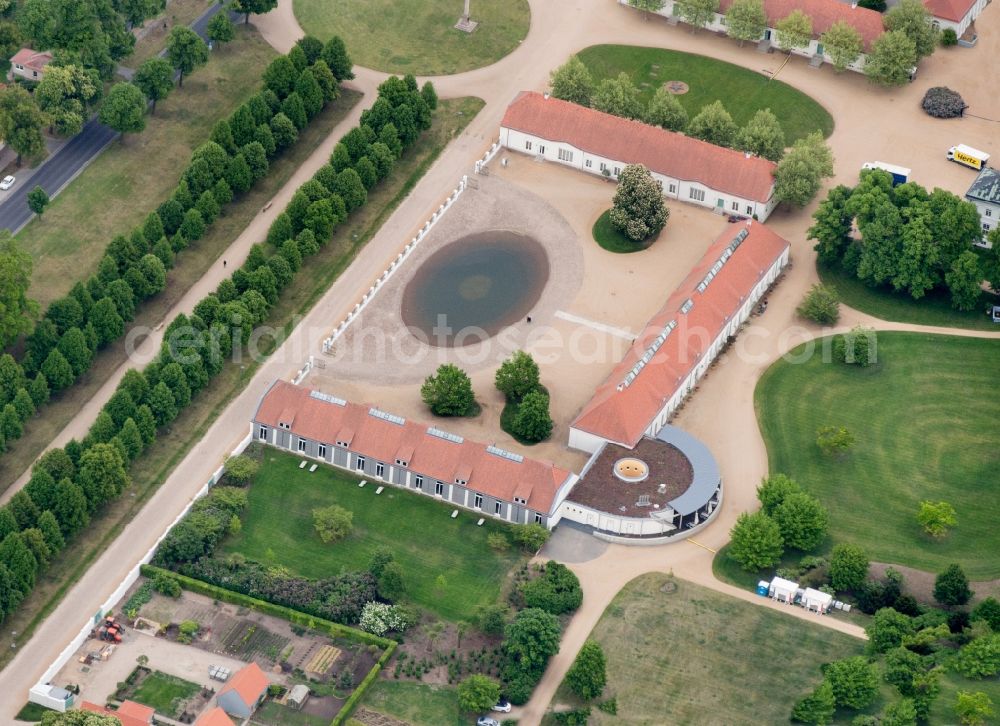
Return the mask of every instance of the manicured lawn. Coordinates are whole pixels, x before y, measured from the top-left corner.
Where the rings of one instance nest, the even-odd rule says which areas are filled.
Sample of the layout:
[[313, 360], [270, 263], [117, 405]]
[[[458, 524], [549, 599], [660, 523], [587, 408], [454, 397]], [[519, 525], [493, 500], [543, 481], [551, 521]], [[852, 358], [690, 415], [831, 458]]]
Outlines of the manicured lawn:
[[994, 323], [984, 312], [996, 304], [1000, 304], [1000, 297], [984, 292], [980, 293], [980, 302], [974, 311], [968, 312], [958, 311], [952, 307], [950, 296], [945, 290], [935, 290], [917, 301], [904, 292], [896, 292], [887, 286], [871, 287], [854, 276], [845, 273], [841, 267], [817, 264], [818, 273], [823, 282], [836, 288], [843, 304], [884, 320], [924, 325], [1000, 331], [1000, 325]]
[[135, 69], [145, 60], [156, 55], [166, 46], [166, 40], [171, 28], [177, 25], [189, 25], [211, 6], [213, 0], [171, 0], [164, 12], [157, 16], [146, 20], [142, 31], [143, 35], [142, 39], [137, 41], [132, 54], [121, 61], [121, 65], [130, 68]]
[[[644, 575], [630, 582], [609, 605], [589, 637], [600, 643], [607, 657], [608, 684], [604, 695], [617, 697], [618, 716], [610, 716], [593, 708], [590, 724], [689, 724], [786, 723], [794, 703], [821, 681], [820, 664], [861, 653], [863, 642], [845, 634], [657, 573]], [[556, 703], [571, 703], [565, 683], [556, 698]], [[663, 591], [672, 584], [676, 591]]]
[[758, 109], [770, 108], [781, 122], [788, 144], [816, 130], [829, 137], [834, 125], [832, 117], [822, 106], [805, 94], [780, 81], [772, 81], [759, 73], [712, 58], [665, 49], [615, 45], [596, 45], [582, 50], [579, 56], [597, 81], [616, 76], [621, 72], [627, 73], [640, 90], [643, 103], [648, 103], [657, 88], [670, 81], [680, 80], [688, 84], [690, 91], [677, 97], [692, 118], [704, 106], [720, 99], [739, 126], [745, 124]]
[[601, 247], [609, 252], [627, 254], [641, 251], [647, 248], [655, 239], [647, 240], [641, 243], [636, 243], [615, 227], [610, 220], [610, 210], [603, 213], [595, 223], [592, 229], [593, 238]]
[[527, 34], [531, 18], [527, 0], [472, 2], [472, 19], [481, 23], [471, 35], [453, 28], [463, 10], [465, 0], [294, 0], [295, 15], [305, 32], [325, 41], [334, 35], [341, 35], [355, 65], [388, 72], [421, 75], [439, 75], [456, 73], [492, 64], [514, 50]]
[[[343, 569], [365, 569], [376, 549], [384, 547], [393, 551], [405, 574], [408, 598], [448, 619], [471, 619], [479, 607], [495, 602], [506, 574], [521, 557], [514, 550], [497, 554], [486, 545], [489, 532], [510, 532], [510, 526], [489, 519], [482, 527], [475, 526], [480, 515], [462, 510], [456, 519], [449, 518], [454, 506], [386, 484], [382, 495], [374, 494], [379, 482], [371, 481], [362, 489], [357, 476], [322, 464], [314, 473], [299, 469], [300, 457], [265, 448], [263, 466], [249, 492], [250, 503], [244, 515], [242, 533], [225, 541], [224, 552], [239, 552], [258, 561], [283, 565], [298, 574], [319, 579]], [[312, 509], [337, 504], [353, 512], [354, 532], [341, 542], [324, 544], [314, 532]], [[447, 580], [441, 587], [435, 580], [441, 575]]]
[[[260, 87], [263, 70], [276, 54], [254, 29], [239, 26], [236, 38], [227, 48], [213, 52], [209, 63], [185, 79], [184, 85], [158, 104], [155, 115], [147, 115], [147, 127], [142, 133], [129, 135], [125, 142], [115, 141], [52, 202], [42, 218], [34, 220], [17, 235], [21, 246], [33, 256], [34, 268], [29, 295], [43, 306], [64, 293], [96, 269], [107, 245], [116, 234], [127, 233], [169, 195], [189, 161], [192, 150], [207, 140], [214, 122], [227, 115]], [[184, 250], [179, 261], [194, 251]], [[204, 248], [204, 240], [194, 247]]]
[[405, 721], [413, 726], [462, 726], [474, 722], [467, 717], [463, 719], [458, 703], [456, 688], [445, 686], [434, 686], [408, 681], [397, 681], [380, 679], [369, 689], [362, 703], [364, 708]]
[[[68, 545], [40, 576], [32, 592], [16, 611], [5, 619], [4, 627], [19, 634], [18, 645], [22, 646], [86, 570], [120, 533], [197, 442], [201, 440], [218, 415], [245, 387], [260, 364], [246, 359], [243, 364], [228, 363], [209, 388], [202, 391], [179, 416], [168, 430], [161, 431], [156, 441], [142, 453], [141, 462], [131, 470], [134, 495], [116, 499], [90, 521], [87, 538], [78, 538]], [[367, 205], [354, 212], [297, 276], [294, 285], [286, 289], [265, 323], [279, 332], [275, 347], [293, 330], [298, 321], [326, 291], [416, 185], [447, 145], [475, 116], [484, 105], [479, 98], [464, 97], [442, 101], [434, 117], [433, 124], [397, 163], [387, 179], [369, 192]], [[0, 651], [0, 668], [7, 664], [17, 652], [5, 640]]]
[[160, 714], [175, 719], [180, 713], [179, 705], [181, 701], [191, 697], [200, 691], [201, 687], [197, 684], [180, 678], [157, 671], [153, 671], [135, 690], [131, 696], [132, 700], [150, 707]]
[[[824, 361], [818, 353], [802, 363], [777, 362], [762, 376], [755, 393], [758, 420], [768, 449], [770, 470], [791, 475], [830, 509], [830, 530], [834, 542], [849, 541], [865, 546], [873, 560], [938, 571], [953, 562], [961, 563], [972, 580], [1000, 577], [1000, 530], [995, 526], [1000, 509], [996, 496], [996, 473], [1000, 468], [997, 414], [1000, 409], [1000, 341], [906, 333], [878, 333], [878, 365], [865, 369]], [[947, 500], [957, 510], [958, 526], [939, 543], [924, 536], [915, 518], [921, 500]], [[818, 427], [842, 424], [856, 434], [857, 445], [840, 461], [823, 456], [814, 442]]]
[[266, 724], [270, 726], [329, 726], [330, 719], [311, 714], [284, 706], [269, 700], [259, 709], [255, 713], [252, 720], [253, 724]]
[[40, 721], [44, 715], [52, 710], [43, 706], [29, 702], [19, 711], [15, 718], [18, 720], [28, 722], [36, 722]]

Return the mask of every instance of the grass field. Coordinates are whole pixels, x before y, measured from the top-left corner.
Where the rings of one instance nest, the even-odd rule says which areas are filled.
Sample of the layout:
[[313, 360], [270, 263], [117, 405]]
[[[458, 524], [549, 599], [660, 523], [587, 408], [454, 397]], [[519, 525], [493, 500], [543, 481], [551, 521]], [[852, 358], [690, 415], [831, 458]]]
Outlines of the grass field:
[[463, 0], [307, 0], [294, 0], [295, 15], [305, 32], [325, 41], [334, 35], [342, 36], [355, 65], [393, 73], [424, 75], [440, 75], [457, 73], [492, 64], [514, 50], [527, 35], [530, 19], [528, 0], [510, 0], [472, 3], [472, 18], [480, 24], [471, 35], [453, 28], [463, 10]]
[[[277, 54], [253, 29], [238, 27], [236, 39], [227, 48], [212, 53], [210, 62], [187, 78], [184, 85], [158, 104], [155, 115], [147, 116], [147, 128], [140, 134], [130, 134], [125, 142], [113, 141], [47, 208], [42, 218], [34, 220], [18, 234], [18, 241], [35, 262], [29, 295], [43, 306], [69, 291], [74, 283], [85, 278], [96, 269], [108, 243], [117, 234], [127, 234], [167, 197], [186, 167], [193, 149], [208, 139], [214, 122], [225, 116], [259, 88], [264, 68]], [[179, 255], [179, 261], [195, 252], [192, 248]], [[203, 239], [194, 248], [201, 249], [206, 246]]]
[[166, 46], [166, 40], [171, 28], [177, 25], [189, 25], [204, 13], [212, 5], [212, 0], [170, 0], [169, 4], [164, 12], [153, 18], [147, 19], [141, 32], [143, 37], [137, 41], [132, 54], [121, 61], [121, 65], [134, 69], [138, 67], [144, 61], [160, 52]]
[[380, 679], [370, 688], [362, 702], [364, 708], [404, 721], [413, 726], [463, 726], [473, 722], [468, 717], [463, 718], [458, 703], [456, 688], [445, 686], [435, 686], [407, 681], [397, 681]]
[[[601, 644], [607, 657], [608, 686], [604, 694], [617, 697], [618, 716], [609, 716], [594, 709], [590, 724], [688, 724], [787, 723], [793, 704], [821, 681], [820, 664], [861, 653], [863, 642], [850, 636], [777, 612], [756, 606], [662, 574], [646, 574], [629, 583], [608, 606], [590, 637]], [[567, 703], [565, 683], [555, 700]], [[676, 584], [676, 592], [664, 592], [662, 587], [669, 582]]]
[[[776, 362], [762, 377], [754, 394], [758, 419], [768, 450], [770, 471], [789, 474], [824, 502], [830, 512], [830, 528], [834, 541], [853, 541], [865, 547], [873, 559], [937, 572], [953, 561], [961, 563], [972, 580], [1000, 577], [1000, 530], [995, 526], [1000, 509], [996, 496], [996, 473], [1000, 468], [997, 412], [1000, 408], [1000, 341], [906, 333], [878, 333], [878, 365], [868, 369], [823, 362], [819, 353], [803, 363]], [[958, 526], [940, 543], [925, 537], [915, 519], [920, 500], [948, 500], [957, 510]], [[858, 443], [842, 460], [823, 457], [815, 443], [816, 430], [823, 425], [843, 425], [855, 433]]]
[[636, 243], [612, 225], [610, 218], [610, 210], [606, 210], [597, 220], [593, 226], [592, 233], [594, 240], [604, 249], [613, 253], [626, 254], [641, 251], [647, 248], [656, 238], [640, 243]]
[[[167, 430], [160, 432], [155, 442], [143, 452], [140, 464], [131, 470], [134, 496], [123, 496], [112, 502], [88, 526], [88, 538], [74, 540], [38, 578], [35, 588], [14, 614], [5, 618], [5, 628], [18, 633], [17, 644], [20, 648], [95, 560], [121, 532], [194, 445], [201, 440], [218, 415], [245, 387], [257, 370], [258, 363], [248, 361], [243, 365], [229, 363], [213, 381], [213, 385], [200, 393]], [[450, 140], [471, 121], [483, 106], [481, 99], [467, 97], [442, 101], [434, 117], [433, 124], [397, 163], [387, 179], [370, 191], [366, 205], [352, 214], [333, 236], [298, 274], [293, 285], [286, 289], [264, 324], [272, 326], [280, 335], [275, 347], [294, 329], [299, 317], [309, 310], [364, 247], [432, 165]], [[0, 649], [0, 668], [4, 667], [17, 652], [5, 638]]]
[[180, 714], [179, 703], [184, 700], [198, 693], [202, 689], [198, 684], [154, 670], [150, 675], [146, 677], [131, 695], [131, 700], [153, 708], [158, 713], [171, 718], [177, 718]]
[[991, 306], [1000, 303], [1000, 297], [984, 292], [980, 293], [980, 302], [972, 312], [958, 311], [952, 307], [950, 295], [946, 291], [935, 290], [916, 301], [908, 294], [894, 291], [889, 287], [871, 287], [856, 277], [845, 273], [841, 267], [816, 264], [821, 281], [836, 288], [843, 304], [884, 320], [924, 325], [996, 331], [1000, 331], [1000, 325], [994, 324], [984, 312]]
[[[357, 92], [345, 90], [340, 97], [315, 117], [307, 128], [301, 132], [297, 143], [282, 155], [272, 160], [268, 174], [237, 201], [228, 205], [224, 214], [219, 216], [203, 238], [177, 256], [175, 266], [168, 273], [169, 286], [155, 297], [144, 301], [132, 325], [155, 327], [239, 235], [260, 211], [261, 207], [277, 193], [326, 136], [338, 125], [362, 96]], [[0, 460], [0, 490], [18, 478], [126, 359], [124, 347], [112, 345], [97, 354], [90, 369], [72, 386], [55, 396], [39, 413], [26, 422], [24, 437], [10, 444]], [[74, 194], [79, 185], [73, 185], [63, 194]], [[85, 269], [92, 260], [78, 260]], [[83, 275], [65, 281], [65, 288]], [[88, 170], [79, 181], [86, 184]], [[114, 146], [104, 154], [115, 154]], [[37, 222], [26, 228], [25, 234], [35, 226]], [[91, 168], [102, 163], [103, 155]], [[41, 224], [46, 225], [51, 221], [47, 219]]]
[[250, 722], [252, 724], [262, 724], [268, 726], [329, 726], [330, 719], [311, 714], [284, 706], [268, 699], [262, 707], [255, 712]]
[[[223, 552], [239, 552], [262, 563], [284, 565], [297, 574], [318, 579], [344, 569], [364, 569], [378, 547], [390, 548], [405, 572], [408, 598], [450, 620], [471, 619], [479, 607], [496, 601], [507, 572], [520, 560], [517, 552], [497, 553], [487, 546], [488, 533], [511, 530], [508, 526], [489, 519], [481, 528], [476, 526], [479, 515], [461, 510], [457, 519], [449, 518], [454, 506], [388, 485], [381, 495], [374, 494], [378, 483], [372, 480], [364, 489], [358, 486], [359, 477], [325, 465], [312, 473], [298, 468], [300, 457], [266, 448], [264, 463], [251, 489], [241, 533], [224, 541]], [[312, 509], [337, 504], [353, 512], [354, 533], [338, 543], [324, 544], [313, 530]], [[445, 576], [445, 585], [438, 587], [437, 577]]]
[[621, 72], [627, 73], [640, 90], [643, 104], [648, 103], [657, 88], [670, 81], [678, 80], [687, 83], [690, 91], [677, 97], [692, 118], [705, 105], [720, 99], [738, 125], [743, 126], [758, 109], [770, 108], [780, 120], [788, 144], [816, 130], [829, 137], [835, 122], [822, 106], [805, 94], [780, 81], [772, 81], [758, 73], [712, 58], [666, 49], [616, 45], [595, 45], [580, 51], [579, 56], [597, 81], [616, 76]]

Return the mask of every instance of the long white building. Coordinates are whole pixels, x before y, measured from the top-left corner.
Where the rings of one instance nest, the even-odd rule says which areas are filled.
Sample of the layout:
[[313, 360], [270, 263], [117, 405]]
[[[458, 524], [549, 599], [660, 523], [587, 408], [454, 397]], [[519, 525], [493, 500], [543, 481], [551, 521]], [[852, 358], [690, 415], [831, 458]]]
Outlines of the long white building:
[[500, 143], [507, 148], [597, 175], [616, 178], [627, 164], [644, 164], [662, 184], [665, 197], [695, 204], [731, 214], [765, 220], [777, 204], [774, 194], [774, 162], [637, 121], [626, 119], [534, 92], [522, 92], [509, 106], [501, 123]]

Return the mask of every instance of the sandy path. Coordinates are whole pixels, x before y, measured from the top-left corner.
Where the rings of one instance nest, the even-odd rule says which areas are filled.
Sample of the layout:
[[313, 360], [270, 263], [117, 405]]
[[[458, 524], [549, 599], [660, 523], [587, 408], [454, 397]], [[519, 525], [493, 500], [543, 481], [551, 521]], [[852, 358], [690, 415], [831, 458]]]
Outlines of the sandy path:
[[[10, 722], [36, 679], [217, 466], [226, 451], [242, 437], [259, 396], [274, 378], [289, 376], [360, 296], [402, 245], [495, 138], [506, 104], [522, 89], [543, 89], [550, 71], [574, 51], [598, 42], [656, 45], [709, 55], [756, 70], [779, 67], [779, 55], [761, 55], [721, 38], [670, 27], [657, 20], [647, 21], [610, 0], [531, 0], [533, 14], [530, 34], [516, 51], [491, 67], [435, 81], [441, 96], [478, 95], [488, 105], [450, 145], [360, 255], [209, 430], [150, 501], [40, 627], [31, 642], [0, 675], [0, 690], [17, 695], [0, 704], [0, 722]], [[923, 115], [916, 105], [924, 89], [932, 85], [950, 85], [972, 101], [974, 114], [1000, 118], [1000, 96], [992, 93], [990, 73], [968, 73], [968, 65], [995, 57], [1000, 47], [1000, 14], [988, 9], [978, 23], [980, 38], [977, 48], [944, 50], [922, 64], [919, 83], [892, 92], [873, 88], [858, 76], [835, 77], [830, 69], [814, 70], [796, 58], [782, 71], [781, 79], [808, 92], [832, 112], [838, 125], [830, 140], [837, 160], [837, 182], [851, 182], [863, 161], [879, 159], [912, 166], [916, 181], [962, 193], [970, 181], [969, 171], [943, 160], [944, 150], [958, 141], [987, 148], [997, 129], [992, 123], [973, 119], [943, 123]], [[791, 310], [815, 277], [812, 254], [804, 237], [810, 210], [777, 213], [769, 223], [794, 243], [796, 264], [774, 295], [762, 323], [769, 337], [743, 338], [748, 355], [726, 354], [677, 423], [705, 439], [719, 458], [727, 484], [727, 499], [718, 519], [697, 538], [708, 547], [720, 547], [737, 512], [753, 507], [753, 488], [766, 470], [766, 457], [753, 412], [753, 385], [770, 361], [797, 341], [786, 331], [793, 323]], [[572, 566], [580, 573], [585, 593], [584, 605], [568, 626], [560, 654], [554, 659], [532, 701], [523, 709], [523, 724], [537, 724], [569, 664], [611, 598], [627, 580], [648, 570], [664, 570], [765, 606], [766, 601], [713, 580], [710, 552], [688, 542], [652, 549], [610, 547], [597, 561]], [[301, 31], [290, 22], [291, 0], [282, 0], [274, 13], [255, 20], [268, 40], [285, 51]], [[358, 69], [355, 85], [369, 92], [384, 74]], [[257, 219], [255, 233], [242, 236], [247, 245], [267, 228], [265, 219]], [[923, 327], [880, 323], [879, 329], [927, 331]], [[848, 628], [832, 618], [817, 618], [825, 626]], [[868, 318], [846, 311], [845, 324]], [[79, 417], [89, 422], [97, 412], [89, 407]], [[798, 617], [816, 617], [792, 608], [786, 611]], [[976, 332], [931, 330], [971, 336]], [[240, 259], [234, 250], [226, 252], [228, 259]], [[910, 149], [923, 149], [921, 156], [911, 156]]]

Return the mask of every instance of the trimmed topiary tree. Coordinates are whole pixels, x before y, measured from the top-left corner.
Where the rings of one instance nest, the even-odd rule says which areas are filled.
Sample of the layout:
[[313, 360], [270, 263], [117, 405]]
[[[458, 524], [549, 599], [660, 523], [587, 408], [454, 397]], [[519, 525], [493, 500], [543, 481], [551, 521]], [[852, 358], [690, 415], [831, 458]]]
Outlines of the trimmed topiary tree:
[[921, 104], [922, 108], [927, 114], [937, 118], [953, 118], [963, 116], [964, 110], [968, 107], [959, 93], [947, 87], [939, 86], [928, 89], [923, 98]]

